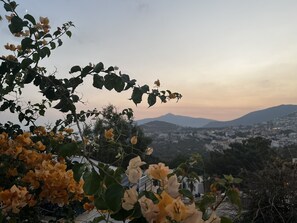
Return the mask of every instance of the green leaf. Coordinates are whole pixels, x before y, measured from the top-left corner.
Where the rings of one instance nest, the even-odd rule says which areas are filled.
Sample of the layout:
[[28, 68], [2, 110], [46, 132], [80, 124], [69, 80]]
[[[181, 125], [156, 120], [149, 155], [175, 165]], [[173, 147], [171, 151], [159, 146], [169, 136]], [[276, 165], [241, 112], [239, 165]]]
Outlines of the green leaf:
[[0, 110], [0, 111], [4, 111], [9, 108], [11, 103], [7, 101], [6, 101], [1, 105]]
[[114, 71], [114, 67], [112, 66], [111, 66], [106, 70], [104, 71], [107, 73]]
[[9, 28], [12, 34], [18, 33], [22, 31], [24, 25], [23, 21], [20, 17], [16, 16], [13, 16], [11, 20], [11, 23], [9, 24]]
[[137, 104], [141, 103], [142, 99], [143, 93], [140, 89], [141, 88], [135, 87], [133, 90], [133, 92], [131, 98], [133, 102], [137, 105]]
[[48, 56], [49, 57], [51, 53], [49, 48], [47, 47], [43, 47], [40, 51], [40, 57], [43, 58], [46, 56]]
[[147, 93], [149, 90], [149, 86], [148, 85], [144, 85], [141, 87], [141, 90], [143, 93]]
[[25, 76], [24, 79], [23, 83], [26, 84], [31, 83], [36, 76], [36, 73], [32, 72], [33, 71], [28, 71]]
[[156, 95], [153, 93], [151, 93], [150, 95], [149, 93], [148, 100], [149, 107], [153, 106], [156, 102]]
[[102, 215], [102, 216], [97, 217], [93, 219], [91, 223], [99, 223], [103, 221], [106, 221], [105, 216]]
[[198, 203], [199, 209], [203, 212], [214, 203], [215, 203], [216, 199], [214, 195], [209, 194], [205, 194], [202, 198], [202, 200]]
[[33, 40], [31, 38], [28, 37], [24, 38], [21, 42], [22, 50], [27, 50], [25, 49], [31, 48]]
[[34, 25], [36, 25], [36, 23], [35, 19], [32, 15], [28, 14], [27, 14], [23, 17], [32, 23]]
[[119, 76], [116, 76], [114, 79], [114, 89], [118, 92], [124, 91], [123, 90], [125, 86], [125, 84]]
[[74, 66], [71, 68], [69, 73], [74, 73], [80, 71], [81, 71], [81, 67], [77, 65], [75, 66]]
[[89, 74], [89, 72], [94, 68], [91, 66], [87, 66], [83, 68], [81, 72], [81, 76], [84, 77], [88, 74]]
[[79, 149], [77, 143], [66, 143], [68, 144], [63, 144], [58, 147], [58, 151], [60, 156], [65, 157], [75, 155], [79, 152]]
[[127, 211], [122, 208], [117, 212], [112, 214], [111, 215], [110, 217], [115, 220], [120, 221], [122, 221], [128, 218], [133, 212], [133, 210]]
[[133, 79], [127, 82], [127, 87], [126, 85], [125, 90], [127, 90], [132, 87], [135, 86], [136, 82], [136, 81], [137, 80]]
[[[32, 64], [34, 61], [33, 60], [29, 58], [26, 58], [22, 60], [21, 64], [21, 68], [24, 69], [28, 68], [30, 64]], [[31, 82], [33, 79], [30, 81]]]
[[223, 175], [226, 180], [230, 183], [234, 182], [233, 181], [233, 176], [231, 175]]
[[33, 59], [36, 64], [38, 62], [40, 58], [38, 53], [34, 53], [33, 55]]
[[93, 71], [97, 73], [101, 72], [104, 68], [104, 66], [102, 62], [101, 62], [97, 64], [96, 65], [93, 70]]
[[95, 194], [98, 190], [100, 186], [101, 180], [101, 179], [98, 173], [93, 169], [92, 168], [92, 172], [86, 172], [83, 176], [84, 181], [84, 185], [83, 187], [84, 191], [87, 195], [91, 195]]
[[76, 162], [72, 168], [73, 172], [73, 175], [76, 182], [79, 182], [86, 168], [86, 165], [82, 163], [78, 163]]
[[240, 184], [242, 181], [242, 179], [238, 178], [234, 178], [233, 181], [234, 184]]
[[120, 76], [125, 83], [128, 83], [130, 81], [130, 77], [126, 74], [121, 74]]
[[13, 11], [13, 9], [11, 5], [7, 3], [4, 4], [4, 9], [8, 12]]
[[108, 74], [104, 76], [104, 85], [107, 90], [112, 90], [114, 87], [114, 82], [115, 74]]
[[50, 42], [50, 46], [52, 50], [56, 48], [56, 43], [54, 42]]
[[121, 208], [122, 199], [124, 194], [124, 189], [121, 185], [117, 184], [112, 184], [114, 185], [109, 186], [106, 191], [105, 194], [105, 199], [108, 206], [111, 211], [116, 212], [120, 210]]
[[219, 217], [221, 218], [221, 222], [219, 223], [232, 223], [234, 222], [230, 219], [226, 217], [222, 216], [223, 217]]
[[181, 189], [180, 188], [179, 193], [188, 198], [191, 200], [194, 200], [194, 197], [191, 191], [186, 189]]
[[234, 188], [229, 188], [231, 189], [227, 190], [226, 194], [229, 199], [230, 202], [235, 205], [240, 209], [241, 209], [241, 202], [240, 195], [238, 189]]
[[104, 81], [103, 77], [97, 74], [94, 74], [93, 79], [93, 86], [97, 88], [102, 89], [103, 85], [104, 85]]
[[58, 39], [58, 46], [61, 46], [63, 43], [61, 39]]
[[66, 31], [66, 34], [70, 39], [72, 35], [71, 31], [67, 30], [69, 31]]
[[24, 119], [25, 118], [25, 114], [21, 112], [20, 112], [18, 116], [19, 121], [22, 122]]
[[79, 97], [76, 95], [71, 95], [72, 101], [74, 102], [78, 102], [79, 101]]
[[100, 210], [107, 210], [108, 208], [108, 207], [105, 200], [101, 197], [99, 197], [95, 196], [94, 204], [97, 209]]

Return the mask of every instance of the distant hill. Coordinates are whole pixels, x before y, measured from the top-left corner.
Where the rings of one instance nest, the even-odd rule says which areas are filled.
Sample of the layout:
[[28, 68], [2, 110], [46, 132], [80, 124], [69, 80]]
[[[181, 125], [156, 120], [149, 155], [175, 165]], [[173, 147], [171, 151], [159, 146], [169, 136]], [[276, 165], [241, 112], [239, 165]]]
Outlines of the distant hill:
[[217, 121], [211, 122], [202, 127], [207, 128], [220, 128], [232, 126], [238, 126], [243, 125], [243, 126], [256, 124], [258, 123], [265, 122], [278, 118], [289, 115], [290, 114], [297, 111], [297, 105], [281, 105], [273, 107], [249, 113], [237, 119], [236, 119], [229, 121]]
[[177, 126], [177, 125], [166, 122], [160, 121], [153, 121], [146, 123], [139, 126], [145, 131], [143, 132], [163, 132], [161, 133], [171, 132], [177, 130], [178, 128], [182, 128], [181, 126]]
[[153, 121], [160, 121], [169, 123], [184, 127], [188, 127], [199, 128], [204, 126], [211, 122], [216, 121], [214, 120], [202, 118], [196, 118], [185, 116], [176, 115], [169, 113], [168, 114], [155, 118], [149, 118], [143, 119], [136, 121], [138, 125], [142, 125]]

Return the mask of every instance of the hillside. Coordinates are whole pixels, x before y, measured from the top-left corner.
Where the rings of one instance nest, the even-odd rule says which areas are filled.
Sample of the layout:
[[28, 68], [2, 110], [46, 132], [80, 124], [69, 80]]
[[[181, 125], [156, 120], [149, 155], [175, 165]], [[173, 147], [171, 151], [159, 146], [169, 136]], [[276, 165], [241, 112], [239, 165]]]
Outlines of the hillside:
[[203, 127], [208, 128], [220, 128], [232, 126], [241, 126], [239, 125], [246, 126], [256, 124], [258, 123], [270, 121], [274, 119], [283, 117], [297, 111], [297, 105], [281, 105], [273, 107], [249, 113], [237, 119], [236, 119], [229, 121], [218, 121], [210, 122]]
[[172, 132], [179, 128], [183, 128], [177, 125], [162, 121], [152, 121], [141, 125], [140, 126], [144, 131], [145, 132], [151, 132], [149, 133], [156, 132], [161, 132], [163, 133], [168, 132]]
[[216, 120], [201, 118], [197, 118], [185, 116], [170, 114], [172, 113], [168, 113], [168, 114], [158, 117], [154, 118], [149, 118], [143, 119], [136, 121], [138, 125], [142, 125], [151, 122], [156, 121], [160, 121], [169, 123], [184, 127], [188, 127], [199, 128], [204, 126], [211, 122], [215, 121]]

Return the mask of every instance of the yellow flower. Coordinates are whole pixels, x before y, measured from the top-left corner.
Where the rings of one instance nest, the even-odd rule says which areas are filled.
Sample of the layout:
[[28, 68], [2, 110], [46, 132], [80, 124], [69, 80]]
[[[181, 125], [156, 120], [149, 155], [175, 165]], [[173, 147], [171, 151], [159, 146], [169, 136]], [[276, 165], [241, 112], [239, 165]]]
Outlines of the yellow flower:
[[47, 134], [45, 127], [41, 126], [37, 127], [34, 131], [34, 135], [35, 134], [39, 136], [43, 136]]
[[[69, 134], [73, 133], [74, 130], [70, 128], [65, 128], [64, 131]], [[45, 39], [44, 41], [46, 42]]]
[[158, 195], [159, 201], [158, 205], [157, 203], [160, 213], [159, 211], [158, 221], [156, 222], [163, 222], [166, 218], [168, 215], [168, 211], [167, 213], [166, 207], [171, 204], [174, 200], [166, 191], [163, 191], [159, 197]]
[[133, 145], [137, 144], [138, 138], [137, 140], [137, 136], [133, 136], [130, 140], [131, 144]]
[[112, 128], [108, 130], [105, 130], [104, 135], [105, 138], [109, 140], [113, 140], [114, 139], [114, 135], [113, 131], [114, 131]]
[[31, 134], [28, 132], [23, 133], [22, 135], [18, 135], [16, 138], [16, 141], [22, 144], [23, 145], [28, 145], [28, 146], [33, 144], [33, 143], [30, 137], [31, 137]]
[[157, 163], [159, 164], [153, 164], [149, 166], [148, 171], [148, 176], [153, 179], [161, 180], [165, 180], [166, 179], [168, 174], [169, 174], [169, 168], [162, 163]]
[[133, 158], [129, 161], [129, 164], [127, 168], [128, 169], [132, 169], [130, 168], [134, 169], [139, 167], [145, 164], [146, 163], [140, 160], [142, 159], [138, 156]]
[[18, 174], [17, 168], [9, 168], [7, 172], [7, 176], [17, 176]]
[[154, 222], [159, 222], [157, 221], [160, 211], [158, 205], [154, 204], [152, 200], [149, 199], [144, 196], [142, 196], [138, 201], [140, 205], [142, 214], [145, 219], [146, 217], [146, 219], [149, 223]]
[[49, 20], [48, 17], [40, 17], [39, 20], [41, 24], [48, 25], [49, 24]]
[[137, 169], [130, 169], [126, 170], [126, 174], [128, 177], [129, 182], [133, 183], [133, 184], [137, 183], [140, 178], [141, 178], [142, 174], [142, 170], [139, 168], [135, 168]]
[[159, 79], [155, 81], [154, 84], [158, 87], [160, 87], [160, 83]]
[[179, 196], [179, 189], [180, 183], [178, 183], [177, 178], [177, 176], [175, 175], [173, 175], [169, 177], [168, 182], [166, 182], [165, 189], [166, 191], [171, 197], [176, 198]]
[[153, 152], [153, 148], [152, 147], [148, 147], [145, 152], [146, 155], [151, 155]]
[[126, 175], [128, 176], [128, 180], [132, 183], [137, 183], [140, 178], [141, 177], [143, 172], [142, 171], [140, 167], [141, 166], [146, 163], [142, 161], [141, 160], [139, 156], [137, 156], [129, 161], [129, 164], [126, 171]]
[[84, 210], [89, 211], [93, 210], [95, 206], [93, 205], [95, 204], [87, 203], [89, 202], [85, 203], [84, 204], [83, 206]]
[[188, 207], [188, 213], [190, 214], [186, 219], [181, 222], [183, 223], [204, 223], [204, 220], [202, 218], [203, 213], [202, 212], [197, 210], [194, 203], [192, 204], [186, 207]]
[[38, 150], [43, 151], [46, 149], [46, 146], [40, 141], [36, 142], [35, 144]]
[[169, 217], [174, 220], [178, 222], [179, 222], [186, 219], [190, 214], [186, 206], [181, 200], [180, 198], [174, 200], [165, 207], [165, 209]]
[[135, 204], [136, 202], [137, 204], [138, 194], [135, 188], [131, 188], [127, 190], [126, 190], [124, 194], [124, 196], [122, 200], [122, 205], [123, 209], [128, 210], [126, 211], [133, 209]]
[[0, 202], [2, 203], [2, 207], [1, 208], [4, 213], [5, 214], [6, 214], [11, 211], [11, 212], [16, 214], [19, 213], [22, 208], [26, 206], [31, 199], [31, 194], [30, 196], [28, 192], [26, 187], [18, 187], [15, 185], [14, 184], [11, 188], [0, 192]]
[[10, 16], [6, 15], [5, 16], [8, 22], [11, 22], [11, 20], [14, 15], [12, 13]]

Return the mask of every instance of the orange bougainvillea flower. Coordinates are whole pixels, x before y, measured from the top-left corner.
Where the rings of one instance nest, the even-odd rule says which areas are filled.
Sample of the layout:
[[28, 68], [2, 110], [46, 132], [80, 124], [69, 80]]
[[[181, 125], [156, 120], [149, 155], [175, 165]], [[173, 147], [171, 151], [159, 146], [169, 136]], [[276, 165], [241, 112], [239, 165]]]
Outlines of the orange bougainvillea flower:
[[153, 152], [153, 148], [152, 147], [148, 147], [145, 151], [146, 156], [147, 155], [151, 155]]
[[137, 143], [138, 139], [137, 136], [132, 136], [134, 137], [131, 137], [130, 141], [132, 145], [138, 144]]
[[161, 222], [165, 220], [168, 215], [168, 213], [166, 209], [167, 206], [171, 204], [174, 200], [167, 192], [163, 191], [158, 197], [160, 201], [159, 200], [158, 207], [160, 212], [158, 218], [158, 222]]
[[27, 132], [23, 133], [22, 135], [18, 135], [15, 140], [16, 141], [22, 145], [26, 146], [30, 146], [33, 145], [33, 142], [30, 137], [31, 137], [31, 133]]
[[159, 208], [157, 204], [154, 204], [152, 200], [144, 196], [142, 196], [138, 201], [140, 205], [142, 214], [143, 216], [147, 221], [148, 222], [160, 222], [156, 220], [158, 220], [158, 215], [159, 217], [160, 212]]
[[140, 160], [142, 159], [138, 156], [129, 161], [129, 164], [126, 171], [126, 175], [128, 176], [128, 180], [132, 183], [137, 183], [141, 176], [142, 176], [143, 172], [141, 168], [139, 167], [145, 164], [146, 163]]
[[47, 148], [46, 147], [41, 141], [39, 141], [35, 143], [35, 147], [36, 146], [38, 150], [43, 151]]
[[85, 202], [83, 206], [84, 210], [88, 211], [92, 211], [95, 207], [94, 204], [90, 203], [87, 202], [86, 204]]
[[160, 87], [160, 83], [159, 79], [155, 81], [154, 84], [158, 87]]
[[122, 205], [123, 209], [127, 210], [128, 211], [133, 209], [138, 199], [138, 194], [135, 188], [131, 188], [127, 190], [126, 190], [124, 194], [124, 196], [122, 200]]
[[0, 201], [2, 204], [1, 210], [2, 208], [2, 213], [6, 214], [11, 211], [13, 213], [19, 213], [19, 211], [29, 203], [32, 197], [33, 196], [29, 194], [26, 187], [19, 187], [15, 185], [14, 184], [11, 188], [0, 192]]
[[164, 181], [167, 177], [167, 174], [168, 176], [170, 170], [169, 169], [167, 165], [166, 167], [164, 163], [157, 163], [159, 164], [155, 164], [149, 165], [148, 171], [147, 172], [149, 177], [153, 179], [160, 180]]
[[34, 133], [35, 134], [39, 136], [45, 136], [47, 134], [46, 130], [44, 126], [40, 126], [38, 127], [33, 131]]
[[114, 131], [112, 128], [108, 130], [105, 130], [104, 135], [105, 138], [109, 140], [113, 140], [114, 138], [114, 132], [112, 131]]
[[182, 202], [180, 198], [176, 198], [178, 199], [175, 199], [169, 204], [165, 207], [165, 209], [169, 217], [174, 220], [178, 222], [185, 220], [188, 217], [192, 214], [188, 209], [186, 205]]
[[17, 168], [9, 168], [7, 172], [7, 175], [8, 177], [13, 176], [17, 176], [18, 174]]

